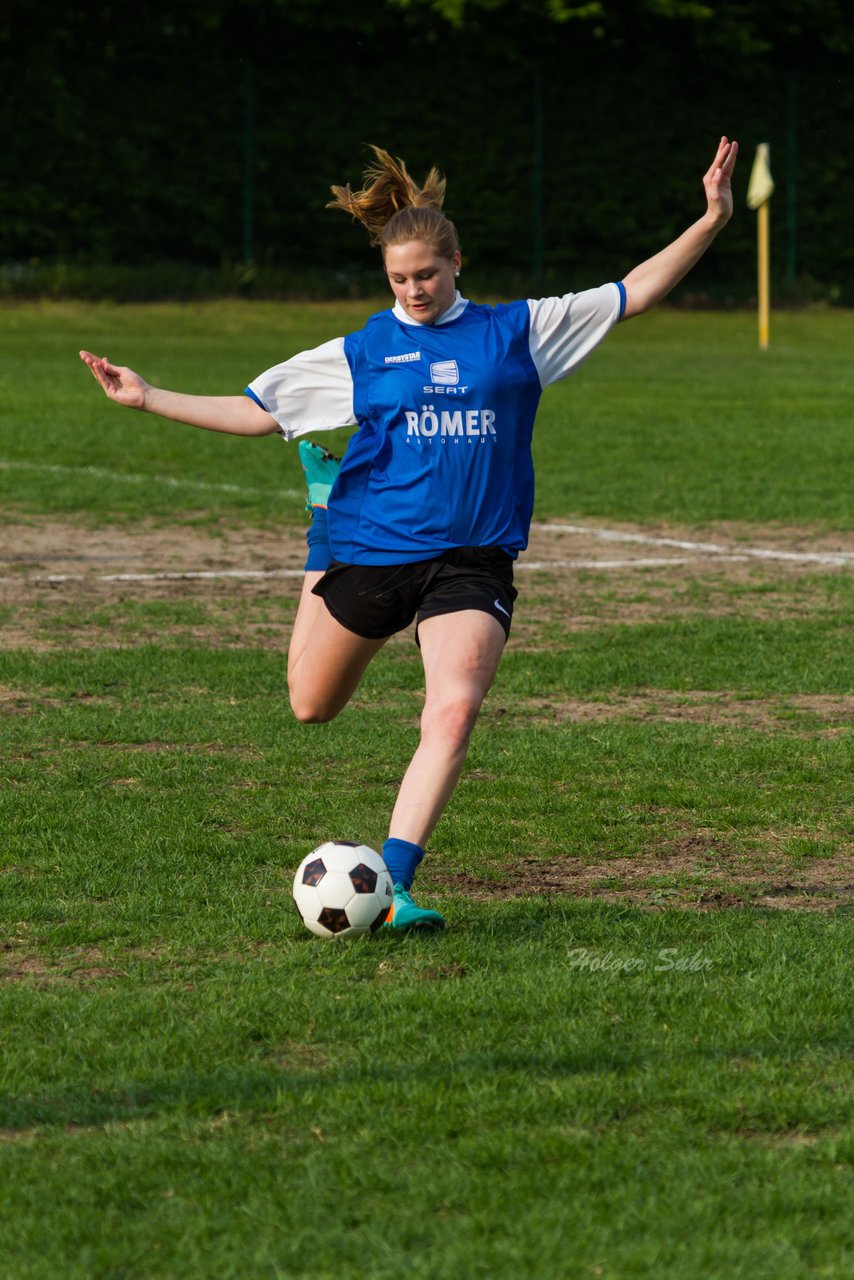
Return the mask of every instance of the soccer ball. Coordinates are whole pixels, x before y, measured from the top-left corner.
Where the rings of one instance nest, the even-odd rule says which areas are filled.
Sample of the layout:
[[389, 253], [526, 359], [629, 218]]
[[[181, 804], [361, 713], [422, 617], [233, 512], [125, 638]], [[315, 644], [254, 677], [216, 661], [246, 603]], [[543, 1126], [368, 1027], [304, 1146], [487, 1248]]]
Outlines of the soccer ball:
[[305, 857], [294, 877], [293, 896], [298, 911], [306, 927], [313, 933], [325, 939], [358, 937], [377, 930], [387, 918], [393, 899], [392, 879], [380, 854], [363, 844], [343, 841], [333, 841], [322, 844]]

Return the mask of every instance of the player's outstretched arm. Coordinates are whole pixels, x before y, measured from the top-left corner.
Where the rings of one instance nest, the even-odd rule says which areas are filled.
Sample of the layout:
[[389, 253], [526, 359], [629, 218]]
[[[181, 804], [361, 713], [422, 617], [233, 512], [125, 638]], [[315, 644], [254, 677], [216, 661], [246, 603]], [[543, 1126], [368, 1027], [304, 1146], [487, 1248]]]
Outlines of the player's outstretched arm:
[[81, 351], [80, 356], [108, 397], [116, 403], [201, 428], [244, 436], [261, 436], [275, 433], [279, 428], [274, 418], [248, 396], [204, 396], [190, 395], [153, 387], [131, 369], [113, 364], [103, 357], [98, 357], [87, 351]]
[[738, 143], [723, 136], [720, 141], [715, 157], [703, 180], [707, 203], [706, 213], [676, 240], [659, 253], [636, 267], [624, 277], [623, 284], [626, 290], [625, 318], [647, 311], [663, 299], [697, 262], [732, 216], [733, 206], [731, 178], [738, 152]]

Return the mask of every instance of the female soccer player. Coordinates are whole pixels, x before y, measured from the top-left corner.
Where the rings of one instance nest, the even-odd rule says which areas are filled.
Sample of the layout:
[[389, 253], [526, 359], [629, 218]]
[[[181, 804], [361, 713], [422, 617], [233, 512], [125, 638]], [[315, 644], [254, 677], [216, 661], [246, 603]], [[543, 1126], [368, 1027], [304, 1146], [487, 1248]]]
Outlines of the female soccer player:
[[364, 329], [296, 356], [254, 378], [243, 396], [190, 396], [149, 386], [137, 373], [86, 352], [79, 353], [111, 400], [205, 429], [250, 436], [280, 433], [287, 441], [337, 427], [357, 427], [341, 463], [319, 445], [303, 440], [299, 447], [313, 512], [305, 579], [289, 652], [288, 681], [293, 712], [301, 722], [328, 722], [346, 706], [369, 662], [389, 637], [416, 620], [426, 686], [420, 740], [398, 792], [383, 853], [395, 884], [392, 928], [443, 928], [441, 914], [417, 907], [408, 891], [427, 842], [459, 779], [479, 709], [494, 679], [509, 630], [514, 601], [513, 560], [526, 545], [533, 505], [532, 428], [541, 391], [577, 368], [619, 320], [640, 314], [659, 302], [700, 258], [732, 214], [731, 176], [739, 148], [724, 136], [703, 181], [707, 210], [679, 238], [616, 283], [572, 295], [487, 307], [465, 300], [456, 289], [462, 259], [456, 229], [442, 212], [445, 182], [434, 168], [420, 188], [402, 164], [377, 147], [362, 190], [334, 187], [332, 204], [359, 219], [380, 249], [395, 306], [370, 318]]

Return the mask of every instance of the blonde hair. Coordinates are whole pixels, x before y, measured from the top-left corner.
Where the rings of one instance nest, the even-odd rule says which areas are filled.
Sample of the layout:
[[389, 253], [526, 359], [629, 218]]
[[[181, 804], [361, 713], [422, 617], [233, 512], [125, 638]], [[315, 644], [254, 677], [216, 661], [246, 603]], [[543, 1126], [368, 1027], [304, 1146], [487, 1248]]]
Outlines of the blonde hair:
[[389, 246], [418, 240], [426, 244], [437, 254], [451, 259], [461, 248], [455, 226], [442, 211], [447, 183], [434, 165], [420, 188], [410, 176], [402, 160], [394, 158], [383, 149], [373, 146], [375, 160], [364, 172], [364, 187], [354, 193], [350, 186], [332, 186], [333, 198], [326, 207], [341, 209], [363, 224], [371, 235], [371, 243], [385, 250]]

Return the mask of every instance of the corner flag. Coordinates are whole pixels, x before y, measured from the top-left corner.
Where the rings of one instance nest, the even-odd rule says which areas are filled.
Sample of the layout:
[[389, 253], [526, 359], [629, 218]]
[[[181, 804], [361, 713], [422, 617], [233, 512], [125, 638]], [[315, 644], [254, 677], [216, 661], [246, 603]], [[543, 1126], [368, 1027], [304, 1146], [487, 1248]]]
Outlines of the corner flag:
[[775, 185], [770, 171], [769, 156], [769, 147], [767, 143], [760, 143], [757, 147], [756, 154], [750, 176], [747, 197], [747, 205], [752, 210], [756, 210], [770, 198], [774, 191]]
[[770, 267], [769, 202], [774, 190], [769, 161], [769, 147], [767, 143], [759, 143], [757, 149], [748, 187], [747, 200], [748, 207], [757, 212], [758, 258], [759, 345], [762, 350], [769, 346], [770, 311]]

